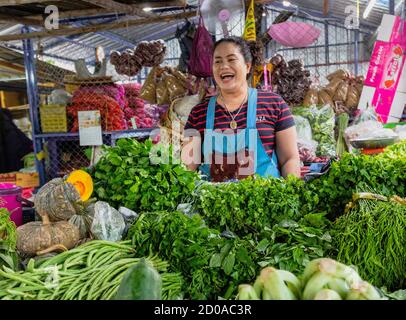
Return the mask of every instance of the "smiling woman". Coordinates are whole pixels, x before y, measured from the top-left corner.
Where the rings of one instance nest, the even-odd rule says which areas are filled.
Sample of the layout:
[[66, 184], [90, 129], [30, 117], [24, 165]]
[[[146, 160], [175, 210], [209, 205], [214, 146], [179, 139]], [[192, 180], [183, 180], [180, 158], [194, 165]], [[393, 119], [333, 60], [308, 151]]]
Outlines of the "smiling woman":
[[182, 161], [192, 170], [199, 169], [214, 182], [220, 182], [237, 179], [241, 179], [256, 174], [263, 176], [285, 177], [290, 174], [300, 177], [299, 157], [296, 142], [296, 132], [293, 119], [289, 108], [280, 96], [271, 92], [249, 88], [247, 80], [252, 67], [252, 57], [248, 44], [240, 37], [230, 37], [219, 40], [214, 46], [213, 59], [213, 76], [217, 86], [219, 94], [195, 106], [190, 113], [185, 129], [185, 143], [182, 153]]

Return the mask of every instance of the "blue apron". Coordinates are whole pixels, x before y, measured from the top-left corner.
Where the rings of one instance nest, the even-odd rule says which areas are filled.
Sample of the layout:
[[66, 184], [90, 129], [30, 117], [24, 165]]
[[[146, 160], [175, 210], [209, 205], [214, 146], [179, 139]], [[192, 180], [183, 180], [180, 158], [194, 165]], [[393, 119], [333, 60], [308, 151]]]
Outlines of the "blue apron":
[[270, 176], [279, 178], [280, 174], [276, 152], [274, 151], [270, 159], [261, 141], [256, 125], [257, 103], [257, 90], [249, 87], [247, 119], [247, 124], [246, 129], [239, 129], [236, 134], [233, 129], [226, 130], [226, 134], [221, 133], [221, 130], [214, 130], [215, 111], [216, 103], [216, 97], [212, 97], [209, 102], [206, 118], [206, 128], [202, 150], [204, 162], [200, 167], [201, 172], [210, 178], [211, 167], [216, 160], [214, 159], [217, 155], [219, 159], [226, 157], [231, 160], [238, 153], [247, 151], [250, 156], [250, 163], [248, 167], [240, 170], [246, 170], [239, 176], [248, 176], [257, 174], [263, 177]]

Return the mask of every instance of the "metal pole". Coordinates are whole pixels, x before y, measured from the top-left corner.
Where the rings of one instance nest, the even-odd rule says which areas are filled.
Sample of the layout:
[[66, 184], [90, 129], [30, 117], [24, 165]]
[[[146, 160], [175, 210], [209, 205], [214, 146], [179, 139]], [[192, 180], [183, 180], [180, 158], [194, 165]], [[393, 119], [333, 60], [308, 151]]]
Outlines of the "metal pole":
[[[43, 160], [39, 160], [37, 156], [43, 151], [42, 139], [35, 136], [40, 133], [39, 117], [38, 112], [39, 108], [39, 98], [38, 94], [34, 52], [32, 41], [31, 39], [24, 39], [23, 42], [24, 58], [26, 78], [27, 92], [29, 103], [30, 109], [29, 107], [30, 118], [32, 125], [32, 135], [35, 158], [36, 168], [39, 174], [40, 182], [40, 186], [44, 185], [46, 181], [44, 164]], [[30, 31], [29, 26], [24, 26], [21, 31], [23, 33], [29, 33]]]
[[329, 30], [327, 20], [324, 24], [325, 34], [325, 63], [328, 64], [329, 64], [330, 61], [329, 56], [330, 55], [329, 48]]
[[354, 38], [355, 36], [354, 45], [354, 72], [355, 76], [358, 76], [359, 68], [359, 30], [358, 28], [354, 30]]
[[389, 4], [388, 2], [389, 8], [389, 14], [391, 15], [395, 15], [395, 0], [389, 0]]

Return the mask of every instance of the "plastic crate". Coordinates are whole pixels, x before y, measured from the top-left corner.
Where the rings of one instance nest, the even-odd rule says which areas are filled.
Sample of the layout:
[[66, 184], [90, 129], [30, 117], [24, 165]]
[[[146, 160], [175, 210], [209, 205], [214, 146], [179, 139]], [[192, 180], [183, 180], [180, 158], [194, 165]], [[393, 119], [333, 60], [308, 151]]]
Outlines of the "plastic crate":
[[67, 132], [68, 130], [67, 125], [67, 121], [66, 106], [62, 105], [49, 104], [47, 105], [40, 105], [40, 110], [41, 128], [43, 133], [60, 132]]

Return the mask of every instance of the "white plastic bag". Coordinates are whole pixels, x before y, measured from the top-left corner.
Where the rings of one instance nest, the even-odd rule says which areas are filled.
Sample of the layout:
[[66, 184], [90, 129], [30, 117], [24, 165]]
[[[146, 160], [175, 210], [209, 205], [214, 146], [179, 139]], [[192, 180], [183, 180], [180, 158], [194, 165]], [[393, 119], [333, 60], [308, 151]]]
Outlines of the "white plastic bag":
[[121, 240], [125, 227], [125, 222], [123, 216], [117, 210], [112, 207], [106, 202], [99, 201], [95, 203], [94, 212], [94, 216], [91, 228], [91, 231], [95, 238], [95, 239], [102, 240], [112, 241], [116, 242]]
[[66, 105], [71, 102], [72, 96], [71, 94], [70, 94], [66, 91], [62, 89], [56, 89], [54, 90], [53, 90], [49, 97], [49, 100], [50, 104], [65, 105]]

